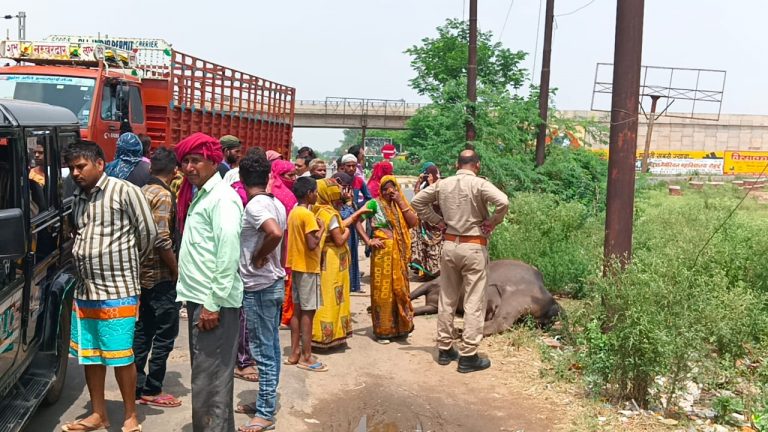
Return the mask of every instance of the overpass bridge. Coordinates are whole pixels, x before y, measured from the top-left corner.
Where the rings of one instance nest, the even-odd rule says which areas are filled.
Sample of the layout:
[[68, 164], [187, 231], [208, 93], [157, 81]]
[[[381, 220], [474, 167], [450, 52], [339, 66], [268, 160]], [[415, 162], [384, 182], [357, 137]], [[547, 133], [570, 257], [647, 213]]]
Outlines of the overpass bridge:
[[403, 100], [371, 99], [336, 97], [329, 97], [324, 100], [296, 100], [295, 107], [294, 127], [299, 128], [374, 129], [406, 129], [405, 122], [415, 114], [418, 109], [427, 104], [413, 103], [407, 103]]

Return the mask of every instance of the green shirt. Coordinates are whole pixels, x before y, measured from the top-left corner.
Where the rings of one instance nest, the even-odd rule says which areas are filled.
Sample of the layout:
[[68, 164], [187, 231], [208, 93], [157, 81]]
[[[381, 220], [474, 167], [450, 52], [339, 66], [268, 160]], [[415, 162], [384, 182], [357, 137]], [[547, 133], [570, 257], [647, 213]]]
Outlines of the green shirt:
[[190, 206], [185, 223], [179, 256], [179, 276], [177, 286], [177, 301], [186, 301], [201, 304], [208, 310], [217, 311], [222, 307], [238, 308], [242, 305], [243, 285], [238, 273], [240, 246], [240, 237], [243, 209], [241, 200], [233, 188], [221, 179], [220, 174], [215, 173], [196, 194]]

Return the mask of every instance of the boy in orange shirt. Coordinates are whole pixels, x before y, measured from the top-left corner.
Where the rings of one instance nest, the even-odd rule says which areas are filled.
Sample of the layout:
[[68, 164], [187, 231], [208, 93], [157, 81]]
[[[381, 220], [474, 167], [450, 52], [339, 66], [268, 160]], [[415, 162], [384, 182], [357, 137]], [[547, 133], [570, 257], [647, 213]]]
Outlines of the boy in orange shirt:
[[320, 242], [326, 228], [321, 220], [317, 219], [309, 207], [317, 202], [317, 185], [315, 179], [308, 177], [298, 177], [292, 189], [298, 201], [298, 205], [291, 211], [287, 221], [288, 240], [287, 267], [292, 269], [292, 283], [294, 307], [294, 314], [290, 321], [291, 339], [291, 353], [284, 363], [288, 365], [296, 365], [302, 369], [317, 372], [328, 371], [327, 366], [312, 356], [311, 349], [312, 329], [315, 312], [322, 303], [320, 291], [320, 259], [321, 253]]

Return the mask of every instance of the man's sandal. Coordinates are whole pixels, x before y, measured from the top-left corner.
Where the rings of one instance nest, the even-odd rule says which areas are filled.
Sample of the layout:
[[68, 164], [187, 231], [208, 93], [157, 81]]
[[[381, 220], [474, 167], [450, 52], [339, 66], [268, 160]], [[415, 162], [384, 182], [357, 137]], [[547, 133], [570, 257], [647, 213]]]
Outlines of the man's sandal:
[[182, 406], [182, 402], [171, 395], [167, 394], [161, 394], [150, 398], [143, 396], [137, 400], [137, 404], [161, 407], [168, 407], [170, 408]]
[[[253, 366], [249, 366], [240, 370], [236, 369], [234, 371], [234, 377], [245, 381], [252, 382], [259, 382], [259, 375], [257, 370]], [[250, 369], [253, 372], [246, 372]]]
[[79, 432], [83, 431], [88, 432], [102, 430], [108, 430], [111, 424], [102, 422], [103, 423], [95, 424], [89, 423], [83, 420], [76, 420], [66, 424], [62, 426], [62, 431], [67, 432]]
[[270, 424], [256, 423], [248, 423], [243, 425], [238, 428], [238, 432], [258, 432], [274, 430], [276, 428], [274, 423]]

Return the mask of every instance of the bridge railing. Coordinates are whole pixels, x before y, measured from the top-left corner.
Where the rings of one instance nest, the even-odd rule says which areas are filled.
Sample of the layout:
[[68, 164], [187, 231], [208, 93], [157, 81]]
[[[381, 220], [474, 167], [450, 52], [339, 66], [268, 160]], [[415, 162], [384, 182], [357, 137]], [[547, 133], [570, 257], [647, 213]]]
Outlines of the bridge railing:
[[327, 115], [356, 116], [405, 116], [410, 115], [417, 109], [427, 105], [422, 103], [408, 103], [403, 100], [373, 99], [337, 97], [329, 97], [324, 100], [296, 100], [296, 107], [317, 108]]

